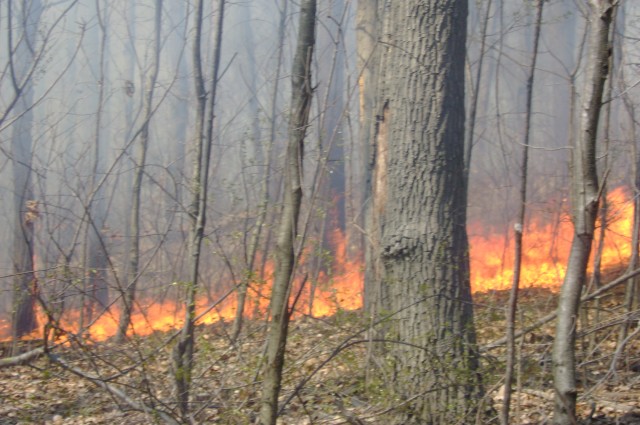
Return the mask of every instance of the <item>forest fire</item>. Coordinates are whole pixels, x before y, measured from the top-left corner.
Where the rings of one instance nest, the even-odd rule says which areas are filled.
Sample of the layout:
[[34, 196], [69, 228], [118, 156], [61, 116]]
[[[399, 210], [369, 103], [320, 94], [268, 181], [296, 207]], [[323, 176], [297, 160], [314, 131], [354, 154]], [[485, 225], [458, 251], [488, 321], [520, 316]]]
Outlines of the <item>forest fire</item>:
[[[364, 276], [362, 261], [346, 261], [346, 242], [341, 230], [333, 231], [332, 240], [335, 247], [335, 257], [331, 266], [331, 272], [320, 271], [314, 285], [305, 278], [296, 282], [292, 291], [292, 299], [296, 299], [294, 318], [310, 312], [309, 303], [313, 298], [311, 315], [315, 317], [329, 316], [340, 310], [353, 310], [361, 307]], [[184, 306], [172, 300], [159, 301], [151, 299], [138, 302], [132, 314], [130, 335], [146, 336], [158, 331], [168, 331], [180, 329], [184, 323], [185, 313]], [[198, 316], [197, 324], [209, 324], [233, 320], [236, 314], [236, 300], [235, 293], [231, 293], [213, 308], [214, 298], [203, 296], [197, 301], [196, 312]], [[252, 282], [249, 286], [244, 316], [250, 319], [258, 319], [266, 317], [268, 299], [265, 295], [270, 294], [273, 271], [273, 263], [267, 262], [265, 269], [265, 282]], [[83, 334], [88, 337], [86, 341], [104, 341], [116, 335], [121, 308], [115, 304], [94, 320]], [[74, 334], [79, 334], [80, 311], [67, 311], [63, 316], [58, 326], [66, 332]], [[48, 320], [42, 309], [37, 310], [38, 329], [24, 339], [31, 339], [43, 338], [42, 328]], [[0, 320], [0, 341], [10, 340], [11, 326], [5, 321]]]
[[[291, 298], [296, 300], [294, 318], [309, 313], [315, 317], [329, 316], [340, 310], [353, 310], [361, 307], [364, 277], [364, 266], [361, 260], [347, 261], [345, 237], [340, 230], [335, 230], [331, 238], [334, 248], [331, 270], [319, 272], [317, 281], [312, 283], [311, 278], [298, 280], [293, 288]], [[573, 230], [569, 217], [564, 215], [556, 223], [544, 224], [532, 219], [525, 230], [521, 287], [541, 287], [555, 289], [561, 285], [564, 274]], [[512, 278], [513, 252], [512, 239], [496, 233], [484, 235], [479, 233], [480, 225], [474, 223], [470, 228], [471, 262], [471, 279], [473, 292], [508, 289], [511, 285]], [[633, 206], [624, 189], [616, 189], [609, 194], [609, 217], [602, 256], [603, 267], [613, 267], [627, 262], [631, 252], [630, 236], [632, 228]], [[157, 331], [167, 331], [179, 329], [184, 322], [184, 307], [173, 301], [144, 300], [139, 302], [132, 315], [132, 335], [145, 336]], [[207, 324], [233, 320], [236, 313], [236, 302], [235, 293], [230, 293], [228, 297], [211, 309], [211, 298], [203, 297], [197, 303], [198, 323]], [[272, 264], [267, 264], [264, 282], [253, 282], [249, 287], [245, 316], [250, 319], [260, 319], [266, 316], [268, 301], [265, 295], [269, 294], [273, 269]], [[90, 336], [91, 341], [103, 341], [116, 334], [120, 309], [115, 305], [95, 320], [84, 334]], [[79, 312], [67, 312], [60, 322], [60, 327], [71, 333], [78, 333]], [[0, 321], [0, 342], [10, 338], [10, 327], [6, 321]], [[39, 310], [38, 316], [39, 324], [44, 325], [47, 321], [46, 316]], [[29, 336], [33, 338], [42, 338], [42, 329]]]
[[[561, 285], [564, 277], [574, 228], [567, 213], [563, 213], [555, 223], [542, 223], [534, 219], [530, 220], [524, 231], [523, 254], [520, 287], [537, 287], [555, 289]], [[507, 238], [502, 234], [495, 233], [484, 235], [480, 232], [481, 225], [470, 225], [471, 267], [471, 275], [472, 291], [503, 290], [511, 287], [513, 276], [513, 248], [512, 230]], [[608, 205], [608, 217], [602, 254], [602, 264], [604, 268], [617, 266], [626, 263], [630, 257], [633, 220], [633, 205], [624, 189], [619, 187], [607, 195]], [[594, 248], [599, 244], [596, 239], [593, 244]], [[600, 235], [596, 230], [596, 238]]]

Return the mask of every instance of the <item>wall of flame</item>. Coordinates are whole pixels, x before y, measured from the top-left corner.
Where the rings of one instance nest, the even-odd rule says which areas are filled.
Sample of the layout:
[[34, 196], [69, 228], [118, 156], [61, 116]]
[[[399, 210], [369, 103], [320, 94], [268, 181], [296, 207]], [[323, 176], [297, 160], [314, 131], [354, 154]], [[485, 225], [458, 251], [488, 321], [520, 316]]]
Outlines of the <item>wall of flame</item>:
[[[334, 247], [332, 264], [329, 270], [321, 271], [316, 282], [298, 280], [292, 291], [292, 297], [300, 293], [294, 318], [310, 312], [315, 317], [334, 315], [339, 310], [354, 310], [362, 307], [362, 298], [364, 282], [364, 266], [362, 260], [347, 260], [345, 236], [337, 229], [332, 232], [331, 239]], [[555, 223], [544, 223], [534, 218], [530, 219], [524, 230], [524, 248], [521, 287], [541, 287], [555, 289], [561, 285], [568, 256], [573, 230], [569, 214], [559, 214], [560, 219]], [[469, 227], [470, 240], [471, 280], [473, 292], [508, 289], [511, 285], [513, 274], [513, 237], [474, 222]], [[602, 261], [604, 267], [618, 266], [627, 262], [631, 253], [631, 236], [633, 221], [633, 204], [627, 191], [619, 187], [608, 195], [608, 214]], [[178, 303], [171, 301], [141, 300], [136, 306], [132, 319], [131, 335], [144, 336], [157, 332], [163, 332], [181, 328], [184, 318], [184, 308]], [[271, 283], [269, 278], [273, 273], [273, 265], [268, 263], [264, 282], [251, 282], [248, 294], [248, 301], [245, 315], [250, 319], [260, 319], [266, 316]], [[233, 293], [213, 309], [209, 297], [203, 297], [198, 301], [197, 310], [204, 313], [199, 321], [202, 325], [233, 320], [236, 313], [236, 299]], [[103, 341], [115, 335], [120, 311], [118, 306], [114, 305], [81, 332], [91, 341]], [[60, 322], [60, 327], [71, 333], [78, 334], [79, 312], [67, 311]], [[10, 339], [11, 325], [5, 320], [0, 320], [0, 341]], [[38, 316], [41, 327], [46, 323], [46, 316], [39, 310]], [[31, 338], [41, 338], [43, 330], [32, 333]]]

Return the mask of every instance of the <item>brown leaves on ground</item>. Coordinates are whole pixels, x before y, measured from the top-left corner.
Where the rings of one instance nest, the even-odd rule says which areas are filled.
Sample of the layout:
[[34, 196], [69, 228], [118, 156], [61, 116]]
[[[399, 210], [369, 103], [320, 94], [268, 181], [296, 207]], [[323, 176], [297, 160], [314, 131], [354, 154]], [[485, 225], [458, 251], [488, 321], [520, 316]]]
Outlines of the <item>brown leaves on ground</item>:
[[[367, 327], [359, 312], [341, 312], [330, 319], [301, 318], [291, 324], [281, 402], [289, 401], [279, 423], [288, 425], [303, 424], [376, 424], [388, 422], [388, 415], [393, 415], [394, 398], [378, 370], [385, 359], [373, 358], [367, 363], [369, 346], [362, 330]], [[126, 425], [159, 423], [152, 410], [145, 412], [133, 411], [121, 400], [45, 358], [40, 358], [31, 365], [0, 369], [0, 425], [35, 424], [110, 424]], [[618, 293], [600, 300], [597, 323], [594, 304], [587, 306], [589, 323], [581, 326], [579, 375], [581, 382], [579, 412], [583, 424], [640, 425], [640, 374], [632, 368], [640, 359], [640, 338], [632, 339], [623, 353], [619, 353], [613, 366], [619, 326], [615, 320], [621, 314], [620, 297]], [[254, 323], [247, 326], [245, 337], [234, 346], [230, 346], [225, 323], [199, 328], [191, 407], [196, 424], [250, 424], [259, 408], [260, 370], [264, 344], [264, 324]], [[175, 408], [172, 382], [169, 378], [171, 347], [170, 335], [159, 333], [146, 338], [134, 339], [123, 345], [111, 343], [66, 346], [54, 349], [54, 354], [65, 360], [68, 364], [118, 388], [134, 401], [169, 412]], [[553, 324], [532, 332], [520, 341], [518, 348], [519, 363], [513, 397], [512, 414], [514, 424], [542, 424], [551, 418], [553, 394], [551, 379], [550, 349], [553, 338]], [[504, 333], [505, 292], [476, 295], [476, 320], [480, 343], [489, 342]], [[485, 354], [483, 365], [488, 400], [497, 410], [500, 406], [504, 357], [503, 348], [498, 348]], [[554, 308], [555, 294], [542, 290], [525, 290], [521, 298], [519, 327], [531, 323]]]
[[[622, 287], [616, 291], [604, 295], [601, 299], [585, 304], [579, 322], [577, 350], [579, 393], [578, 414], [582, 424], [640, 424], [635, 417], [640, 417], [640, 375], [633, 367], [640, 359], [640, 337], [630, 339], [624, 351], [616, 353], [621, 326], [625, 319], [633, 316], [625, 313], [622, 303], [624, 296]], [[549, 423], [552, 415], [554, 395], [552, 383], [552, 369], [551, 358], [555, 321], [529, 333], [519, 340], [517, 347], [519, 360], [512, 398], [512, 421], [523, 425]], [[508, 292], [491, 292], [475, 295], [478, 335], [481, 342], [490, 342], [502, 336], [506, 327], [504, 309], [508, 299]], [[521, 290], [518, 323], [518, 329], [530, 325], [555, 309], [557, 294], [547, 290], [532, 288]], [[502, 378], [504, 363], [504, 347], [486, 353], [486, 366], [492, 381], [497, 383], [489, 395], [498, 410], [501, 405], [504, 389]], [[629, 322], [638, 326], [637, 318]]]

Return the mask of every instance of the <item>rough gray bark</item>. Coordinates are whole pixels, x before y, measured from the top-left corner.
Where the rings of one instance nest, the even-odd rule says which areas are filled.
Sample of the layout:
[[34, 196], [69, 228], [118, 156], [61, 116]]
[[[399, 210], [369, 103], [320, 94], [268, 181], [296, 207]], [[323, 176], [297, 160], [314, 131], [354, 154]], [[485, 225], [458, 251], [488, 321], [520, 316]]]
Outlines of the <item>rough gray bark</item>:
[[481, 392], [470, 290], [464, 178], [464, 75], [467, 8], [467, 0], [407, 0], [384, 4], [384, 31], [381, 40], [385, 47], [380, 68], [378, 92], [379, 117], [373, 185], [374, 206], [380, 217], [381, 241], [380, 252], [383, 268], [382, 286], [388, 294], [388, 306], [394, 315], [389, 324], [388, 338], [398, 342], [390, 345], [395, 375], [392, 385], [401, 404], [394, 422], [404, 424], [466, 423], [474, 418]]
[[[11, 149], [13, 164], [13, 190], [14, 216], [12, 254], [13, 270], [15, 274], [14, 282], [13, 321], [13, 335], [16, 339], [34, 330], [36, 326], [35, 307], [37, 284], [34, 272], [33, 249], [34, 227], [38, 214], [37, 202], [34, 198], [31, 167], [32, 159], [32, 140], [31, 129], [33, 122], [32, 104], [33, 100], [33, 81], [29, 72], [35, 60], [38, 29], [42, 8], [40, 0], [22, 1], [22, 6], [14, 7], [14, 1], [7, 2], [9, 24], [8, 24], [10, 67], [13, 88], [17, 100], [13, 111], [16, 117], [11, 133]], [[15, 34], [12, 22], [15, 18], [17, 30]]]
[[202, 243], [206, 221], [206, 214], [209, 168], [213, 136], [214, 113], [220, 62], [224, 16], [225, 0], [219, 0], [216, 32], [212, 68], [211, 85], [207, 99], [201, 54], [202, 50], [202, 32], [204, 0], [198, 0], [196, 5], [193, 56], [194, 78], [197, 102], [195, 134], [194, 173], [192, 180], [192, 201], [189, 212], [191, 227], [189, 245], [189, 277], [186, 289], [185, 312], [185, 321], [172, 355], [172, 370], [177, 396], [178, 407], [184, 420], [188, 420], [189, 408], [189, 393], [193, 366], [195, 315], [195, 308]]
[[301, 3], [297, 46], [292, 68], [292, 96], [288, 132], [289, 138], [285, 157], [284, 176], [284, 197], [282, 213], [277, 235], [275, 260], [276, 265], [270, 304], [271, 321], [268, 329], [266, 352], [266, 363], [264, 372], [260, 412], [258, 422], [262, 425], [275, 425], [277, 414], [289, 320], [288, 297], [294, 270], [298, 219], [302, 197], [301, 178], [302, 174], [303, 146], [308, 122], [312, 96], [311, 73], [311, 61], [315, 40], [316, 0], [305, 0]]
[[159, 68], [160, 58], [162, 11], [163, 0], [155, 0], [155, 21], [154, 52], [147, 80], [147, 85], [144, 89], [144, 120], [140, 134], [132, 192], [131, 213], [131, 242], [129, 252], [129, 266], [128, 270], [129, 276], [128, 285], [123, 294], [123, 308], [118, 325], [116, 341], [123, 342], [130, 324], [137, 283], [139, 276], [139, 269], [140, 249], [139, 245], [140, 233], [140, 217], [142, 182], [145, 171], [146, 159], [149, 141], [149, 127], [153, 112], [153, 99]]
[[[506, 331], [507, 343], [505, 374], [505, 387], [503, 403], [500, 419], [502, 425], [509, 425], [509, 420], [512, 389], [511, 385], [516, 362], [515, 345], [515, 328], [521, 270], [523, 246], [523, 236], [526, 220], [527, 186], [528, 177], [529, 147], [531, 135], [531, 121], [533, 113], [533, 90], [542, 20], [544, 0], [538, 0], [534, 32], [533, 47], [531, 61], [528, 72], [526, 102], [524, 136], [522, 152], [522, 160], [520, 167], [519, 211], [516, 223], [514, 227], [514, 265], [513, 278], [507, 310], [506, 319], [507, 327]], [[467, 145], [467, 150], [470, 151]]]
[[599, 187], [596, 166], [596, 143], [601, 106], [605, 83], [608, 73], [611, 52], [610, 31], [613, 16], [615, 0], [589, 0], [590, 11], [589, 44], [586, 56], [587, 63], [584, 78], [585, 85], [581, 98], [579, 126], [573, 145], [572, 154], [572, 208], [574, 232], [566, 273], [559, 297], [555, 339], [552, 352], [555, 395], [555, 406], [553, 422], [558, 425], [568, 425], [576, 423], [575, 413], [577, 394], [575, 370], [575, 353], [576, 323], [582, 288], [585, 282], [587, 265], [593, 239], [599, 200]]

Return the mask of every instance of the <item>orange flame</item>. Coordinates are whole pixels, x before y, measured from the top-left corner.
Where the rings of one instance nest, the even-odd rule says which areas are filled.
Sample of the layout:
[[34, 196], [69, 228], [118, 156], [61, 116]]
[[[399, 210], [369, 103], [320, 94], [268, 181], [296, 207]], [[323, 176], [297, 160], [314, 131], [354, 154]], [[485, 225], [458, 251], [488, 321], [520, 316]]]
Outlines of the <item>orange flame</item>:
[[[362, 307], [364, 280], [363, 263], [361, 259], [349, 260], [346, 254], [346, 238], [340, 229], [332, 231], [331, 240], [334, 256], [330, 272], [321, 272], [315, 285], [310, 282], [297, 281], [292, 290], [292, 299], [301, 294], [296, 306], [295, 318], [308, 312], [313, 287], [313, 303], [311, 312], [314, 317], [330, 316], [341, 310], [354, 310]], [[573, 230], [569, 217], [565, 214], [557, 224], [546, 224], [534, 219], [525, 227], [523, 263], [521, 275], [521, 287], [544, 287], [553, 289], [559, 287], [564, 276]], [[473, 291], [500, 290], [509, 288], [513, 277], [513, 240], [496, 234], [476, 223], [469, 226], [471, 251], [471, 279]], [[626, 191], [619, 188], [608, 194], [609, 217], [602, 256], [602, 265], [609, 267], [625, 263], [631, 254], [630, 238], [633, 220], [633, 206]], [[132, 313], [130, 335], [145, 336], [158, 331], [168, 331], [178, 329], [184, 324], [185, 311], [183, 306], [171, 301], [141, 300]], [[266, 281], [261, 283], [254, 282], [250, 285], [245, 313], [248, 318], [265, 317], [269, 302], [267, 297], [271, 290], [273, 264], [268, 263], [265, 271]], [[196, 307], [197, 314], [203, 313], [197, 323], [208, 324], [233, 320], [236, 313], [236, 298], [233, 292], [215, 308], [209, 308], [210, 300], [204, 296], [198, 300]], [[104, 341], [116, 334], [120, 308], [115, 305], [98, 317], [84, 333], [93, 341]], [[79, 312], [66, 312], [59, 325], [68, 332], [78, 334]], [[0, 341], [9, 339], [11, 327], [7, 321], [0, 320]], [[46, 316], [40, 311], [37, 316], [41, 327], [47, 322]], [[29, 336], [33, 338], [42, 338], [40, 330]]]
[[[315, 286], [312, 313], [315, 318], [334, 314], [339, 310], [352, 310], [362, 307], [363, 274], [361, 261], [348, 261], [345, 254], [346, 244], [343, 234], [338, 230], [333, 233], [332, 241], [335, 248], [335, 256], [330, 276], [322, 271]], [[184, 306], [172, 301], [141, 300], [135, 307], [132, 315], [129, 335], [146, 336], [158, 331], [167, 331], [179, 329], [184, 324], [185, 312]], [[247, 294], [247, 302], [244, 315], [249, 318], [264, 317], [268, 308], [269, 300], [266, 295], [271, 293], [273, 270], [273, 264], [268, 261], [265, 272], [266, 281], [262, 283], [252, 283]], [[222, 320], [229, 321], [234, 319], [236, 312], [236, 294], [232, 293], [215, 307], [210, 309], [210, 298], [202, 297], [196, 301], [196, 312], [199, 324], [213, 324]], [[121, 311], [119, 306], [113, 305], [96, 319], [83, 333], [88, 341], [103, 341], [117, 334], [119, 316]], [[301, 282], [296, 282], [292, 291], [292, 300], [300, 290], [303, 295], [295, 306], [294, 317], [298, 317], [309, 311], [309, 294], [311, 286], [309, 282], [305, 282], [305, 287], [300, 288]], [[76, 334], [81, 333], [78, 325], [80, 318], [80, 311], [69, 311], [64, 314], [58, 325], [66, 332]], [[47, 316], [39, 309], [37, 310], [38, 329], [24, 339], [42, 338], [42, 328], [47, 322]], [[10, 339], [10, 324], [0, 319], [0, 341]]]
[[[530, 220], [523, 233], [523, 254], [520, 283], [520, 287], [540, 287], [554, 289], [561, 285], [564, 277], [573, 233], [573, 227], [569, 214], [563, 214], [557, 224], [542, 223], [536, 220]], [[513, 276], [513, 239], [495, 234], [483, 234], [481, 225], [475, 224], [470, 226], [471, 266], [472, 291], [503, 290], [511, 287]], [[631, 255], [631, 236], [633, 223], [633, 206], [626, 191], [622, 188], [617, 188], [607, 195], [608, 211], [607, 229], [602, 254], [602, 263], [606, 268], [626, 263]], [[598, 243], [597, 238], [593, 245], [594, 250]], [[598, 231], [595, 238], [599, 237]]]

